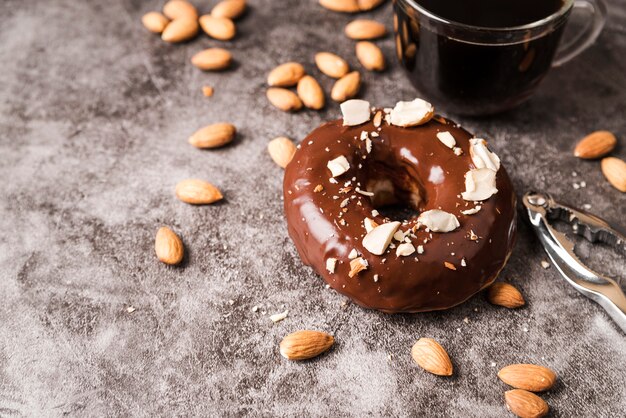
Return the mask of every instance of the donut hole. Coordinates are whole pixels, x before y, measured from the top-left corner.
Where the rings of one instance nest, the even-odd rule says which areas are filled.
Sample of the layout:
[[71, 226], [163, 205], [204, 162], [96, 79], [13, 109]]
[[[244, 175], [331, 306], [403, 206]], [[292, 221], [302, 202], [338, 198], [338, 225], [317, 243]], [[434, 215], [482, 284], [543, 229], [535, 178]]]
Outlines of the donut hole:
[[425, 204], [427, 196], [421, 181], [415, 173], [411, 173], [406, 166], [400, 165], [391, 167], [384, 163], [376, 161], [369, 163], [367, 171], [368, 176], [366, 184], [368, 191], [374, 193], [371, 199], [372, 206], [384, 216], [395, 221], [406, 221], [418, 216]]

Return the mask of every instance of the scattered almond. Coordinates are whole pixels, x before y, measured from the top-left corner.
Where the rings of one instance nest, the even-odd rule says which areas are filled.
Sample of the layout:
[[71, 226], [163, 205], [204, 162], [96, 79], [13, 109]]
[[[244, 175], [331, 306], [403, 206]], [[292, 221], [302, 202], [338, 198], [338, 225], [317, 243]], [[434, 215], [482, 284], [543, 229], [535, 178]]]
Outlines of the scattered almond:
[[150, 12], [143, 15], [142, 20], [143, 25], [151, 32], [161, 34], [169, 22], [169, 18], [158, 12]]
[[224, 41], [232, 39], [236, 34], [236, 27], [232, 20], [224, 17], [217, 17], [210, 15], [204, 15], [200, 17], [199, 22], [201, 27], [206, 34], [215, 39]]
[[331, 97], [334, 101], [339, 102], [343, 102], [354, 97], [358, 94], [360, 87], [360, 75], [358, 71], [354, 71], [349, 73], [336, 81], [331, 90]]
[[328, 52], [320, 52], [315, 55], [315, 62], [319, 70], [326, 75], [335, 78], [340, 78], [347, 74], [349, 70], [349, 66], [347, 62], [342, 58], [332, 53]]
[[330, 335], [320, 331], [302, 330], [287, 335], [280, 343], [280, 352], [282, 356], [290, 360], [306, 360], [317, 356], [327, 351], [334, 343], [334, 338]]
[[364, 68], [371, 71], [381, 71], [385, 69], [385, 60], [381, 50], [379, 47], [372, 43], [367, 41], [361, 41], [356, 44], [356, 55], [359, 61]]
[[293, 156], [296, 151], [296, 147], [294, 143], [288, 138], [284, 137], [278, 137], [271, 140], [268, 144], [268, 151], [271, 157], [276, 164], [280, 167], [285, 168], [291, 160]]
[[548, 412], [549, 408], [547, 403], [543, 399], [531, 392], [519, 389], [515, 389], [505, 392], [505, 401], [508, 409], [514, 414], [521, 418], [537, 418], [545, 416]]
[[235, 136], [236, 132], [235, 126], [229, 123], [216, 123], [204, 127], [194, 133], [188, 140], [190, 144], [198, 148], [213, 148], [220, 147], [231, 142]]
[[267, 90], [266, 95], [268, 99], [272, 105], [279, 109], [287, 112], [292, 111], [296, 111], [302, 108], [302, 102], [296, 94], [289, 90], [282, 88], [276, 87], [272, 87]]
[[306, 75], [298, 81], [297, 88], [297, 93], [304, 105], [308, 108], [318, 110], [323, 108], [325, 104], [325, 100], [324, 91], [316, 80], [312, 76]]
[[301, 78], [305, 75], [305, 69], [300, 63], [294, 62], [287, 62], [276, 67], [269, 73], [267, 81], [269, 86], [282, 87], [288, 87], [296, 85]]
[[212, 184], [202, 180], [196, 179], [187, 179], [178, 183], [176, 187], [176, 195], [181, 201], [192, 204], [210, 204], [220, 200], [224, 197], [219, 190]]
[[604, 175], [611, 185], [617, 189], [622, 192], [626, 192], [626, 162], [617, 158], [613, 157], [605, 157], [601, 162], [601, 168]]
[[577, 144], [574, 151], [575, 156], [582, 159], [592, 159], [599, 158], [611, 152], [615, 148], [617, 141], [613, 133], [606, 131], [596, 131], [586, 136], [581, 140]]
[[171, 21], [164, 29], [161, 36], [162, 40], [167, 42], [174, 43], [183, 42], [194, 38], [197, 34], [199, 29], [197, 19], [184, 17]]
[[236, 19], [244, 13], [246, 9], [246, 0], [223, 0], [213, 7], [211, 11], [211, 15], [215, 17], [221, 17], [231, 19]]
[[365, 11], [370, 10], [375, 8], [384, 2], [386, 0], [357, 0], [359, 8], [361, 11]]
[[347, 13], [355, 13], [361, 11], [365, 11], [370, 10], [378, 6], [386, 0], [319, 0], [320, 5], [321, 5], [327, 9], [333, 11]]
[[184, 248], [181, 240], [169, 227], [161, 227], [156, 234], [155, 245], [155, 251], [158, 259], [164, 263], [171, 265], [179, 264], [182, 260], [184, 255]]
[[498, 377], [505, 383], [517, 389], [522, 389], [533, 392], [539, 392], [548, 390], [553, 387], [556, 381], [556, 374], [550, 369], [546, 367], [532, 364], [514, 364], [502, 368], [498, 373]]
[[358, 19], [347, 24], [344, 30], [346, 36], [354, 40], [369, 40], [382, 37], [386, 35], [386, 29], [384, 25], [376, 21], [367, 19]]
[[202, 87], [202, 92], [205, 97], [210, 97], [214, 94], [214, 90], [213, 87], [206, 85]]
[[194, 55], [191, 60], [193, 65], [202, 70], [210, 70], [214, 71], [223, 70], [229, 67], [232, 61], [232, 56], [229, 51], [221, 48], [210, 48], [199, 52]]
[[170, 0], [164, 5], [163, 10], [163, 14], [167, 17], [172, 20], [183, 18], [188, 18], [192, 19], [197, 20], [198, 16], [197, 9], [190, 2], [183, 0]]
[[412, 357], [418, 365], [430, 373], [441, 376], [451, 376], [453, 372], [453, 367], [450, 359], [447, 353], [441, 345], [431, 338], [420, 338], [413, 346], [411, 352]]
[[338, 12], [351, 13], [359, 12], [360, 10], [357, 0], [319, 0], [320, 5], [329, 10]]
[[525, 305], [525, 301], [520, 291], [511, 284], [502, 282], [496, 282], [489, 287], [487, 296], [490, 303], [512, 309], [520, 307]]

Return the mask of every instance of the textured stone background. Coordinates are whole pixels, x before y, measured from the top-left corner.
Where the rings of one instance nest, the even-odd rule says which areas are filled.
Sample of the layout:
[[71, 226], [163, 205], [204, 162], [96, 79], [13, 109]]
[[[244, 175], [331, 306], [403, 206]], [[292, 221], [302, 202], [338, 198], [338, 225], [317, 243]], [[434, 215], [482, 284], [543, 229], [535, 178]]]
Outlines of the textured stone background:
[[[352, 53], [353, 43], [340, 34], [350, 17], [325, 11], [314, 0], [252, 1], [251, 11], [238, 25], [240, 36], [224, 45], [232, 49], [237, 62], [234, 70], [217, 74], [202, 73], [188, 63], [193, 52], [218, 43], [203, 36], [185, 45], [167, 45], [143, 29], [139, 16], [162, 5], [161, 1], [141, 1], [3, 0], [0, 4], [0, 296], [0, 416], [153, 416], [176, 415], [233, 416], [504, 416], [503, 385], [496, 377], [497, 369], [512, 362], [536, 362], [552, 367], [560, 376], [558, 385], [545, 396], [555, 416], [613, 417], [626, 411], [626, 338], [599, 307], [574, 291], [553, 269], [541, 269], [542, 250], [523, 222], [514, 255], [500, 278], [516, 284], [529, 300], [526, 308], [511, 311], [489, 305], [481, 294], [449, 312], [390, 316], [364, 310], [324, 287], [320, 279], [301, 263], [287, 234], [280, 200], [282, 173], [265, 153], [266, 142], [277, 134], [300, 138], [323, 121], [340, 115], [334, 103], [323, 113], [305, 111], [292, 116], [271, 108], [264, 96], [267, 70], [286, 59], [306, 62], [311, 73], [320, 76], [310, 63], [316, 50], [335, 50], [359, 67]], [[530, 188], [545, 190], [574, 205], [591, 204], [593, 211], [624, 227], [626, 197], [604, 182], [597, 162], [579, 162], [570, 155], [574, 141], [595, 128], [613, 130], [621, 140], [616, 155], [626, 158], [626, 1], [611, 1], [609, 22], [598, 43], [576, 60], [551, 73], [534, 99], [514, 112], [486, 120], [457, 118], [467, 128], [490, 139], [521, 193]], [[338, 342], [330, 353], [307, 363], [291, 363], [278, 356], [278, 343], [285, 334], [305, 327], [334, 333]], [[380, 106], [416, 96], [395, 63], [391, 37], [381, 42], [393, 68], [382, 75], [366, 73], [362, 97]], [[421, 336], [435, 337], [448, 349], [457, 371], [448, 380], [424, 373], [410, 360], [410, 345]], [[187, 177], [204, 177], [222, 188], [227, 199], [211, 207], [191, 207], [173, 198], [174, 184]], [[204, 125], [223, 120], [232, 122], [241, 130], [235, 143], [220, 150], [202, 152], [186, 144], [187, 135]], [[165, 223], [181, 234], [189, 254], [182, 267], [172, 268], [157, 262], [153, 253], [154, 232]], [[598, 251], [593, 257], [607, 274], [625, 276], [624, 259]], [[368, 14], [391, 25], [390, 5]], [[267, 316], [289, 308], [288, 319], [274, 325]], [[199, 91], [205, 82], [216, 87], [215, 97], [206, 100]], [[211, 2], [203, 1], [201, 11], [209, 11]], [[572, 188], [583, 179], [585, 188]], [[321, 77], [327, 90], [331, 80]]]

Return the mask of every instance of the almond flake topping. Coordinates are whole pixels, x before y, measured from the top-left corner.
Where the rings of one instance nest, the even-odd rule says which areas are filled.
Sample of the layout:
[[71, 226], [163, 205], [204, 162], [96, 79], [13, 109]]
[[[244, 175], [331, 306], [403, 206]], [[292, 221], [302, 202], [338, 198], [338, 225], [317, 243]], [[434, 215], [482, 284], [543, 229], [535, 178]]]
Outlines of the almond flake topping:
[[365, 218], [363, 221], [364, 227], [367, 233], [368, 233], [372, 230], [378, 226], [378, 224], [371, 219], [369, 218]]
[[478, 169], [482, 168], [486, 168], [490, 169], [494, 171], [498, 171], [500, 166], [500, 160], [498, 156], [494, 153], [488, 150], [486, 141], [481, 138], [474, 138], [470, 140], [470, 155], [474, 164]]
[[340, 106], [343, 116], [343, 126], [354, 126], [362, 124], [370, 120], [370, 115], [371, 115], [369, 102], [362, 100], [354, 99], [343, 102]]
[[398, 246], [396, 250], [396, 254], [398, 257], [401, 256], [408, 256], [412, 254], [416, 251], [415, 247], [410, 243], [403, 243], [399, 245]]
[[462, 214], [467, 215], [471, 215], [476, 213], [480, 211], [481, 207], [481, 205], [478, 205], [473, 208], [466, 210], [461, 211]]
[[337, 264], [337, 259], [331, 257], [326, 260], [326, 268], [331, 274], [335, 272], [336, 262]]
[[366, 149], [367, 153], [371, 153], [372, 147], [372, 143], [370, 139], [368, 138], [366, 138]]
[[459, 222], [456, 216], [447, 212], [437, 209], [433, 209], [420, 214], [418, 218], [419, 223], [427, 227], [430, 231], [437, 232], [449, 232], [454, 230], [460, 226]]
[[417, 250], [418, 254], [422, 254], [424, 253], [424, 249], [423, 245], [419, 245], [417, 248]]
[[455, 139], [450, 132], [446, 131], [444, 132], [440, 132], [436, 134], [437, 138], [446, 146], [449, 148], [453, 149], [454, 148], [456, 144], [456, 140]]
[[323, 185], [319, 184], [314, 188], [314, 192], [316, 193], [320, 192], [324, 190]]
[[368, 265], [368, 262], [364, 259], [361, 257], [360, 257], [353, 259], [350, 263], [350, 267], [351, 269], [348, 275], [351, 278], [358, 274], [360, 272], [367, 269]]
[[382, 115], [381, 111], [378, 111], [375, 115], [373, 119], [373, 123], [376, 128], [380, 127], [382, 120]]
[[465, 183], [466, 191], [462, 193], [462, 199], [469, 201], [482, 201], [487, 199], [497, 192], [496, 183], [496, 171], [486, 168], [481, 168], [477, 169], [471, 170], [465, 174]]
[[376, 227], [366, 234], [362, 241], [363, 246], [371, 253], [377, 255], [382, 255], [386, 250], [389, 245], [394, 234], [400, 225], [400, 222], [393, 222], [385, 223]]
[[354, 259], [358, 257], [358, 253], [356, 249], [352, 249], [348, 256], [349, 259]]
[[329, 161], [327, 164], [328, 169], [331, 171], [332, 177], [337, 177], [343, 174], [349, 170], [350, 165], [346, 157], [342, 155], [334, 159]]
[[454, 154], [458, 156], [462, 155], [463, 154], [463, 150], [459, 147], [454, 147], [453, 150]]
[[451, 263], [446, 261], [445, 263], [444, 261], [444, 266], [449, 269], [452, 270], [456, 270], [456, 267]]
[[397, 126], [404, 127], [409, 127], [423, 124], [429, 121], [434, 116], [434, 107], [430, 103], [418, 98], [409, 102], [399, 101], [390, 113], [390, 123]]

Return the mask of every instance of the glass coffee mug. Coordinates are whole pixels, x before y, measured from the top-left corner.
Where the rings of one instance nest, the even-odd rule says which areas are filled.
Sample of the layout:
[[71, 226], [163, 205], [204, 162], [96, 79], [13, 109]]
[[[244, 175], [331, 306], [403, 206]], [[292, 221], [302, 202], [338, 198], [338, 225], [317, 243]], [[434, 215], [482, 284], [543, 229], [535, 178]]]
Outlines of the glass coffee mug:
[[[441, 105], [445, 111], [465, 115], [489, 115], [509, 109], [525, 101], [533, 92], [552, 66], [558, 66], [570, 60], [593, 43], [602, 29], [606, 18], [606, 6], [601, 0], [394, 0], [394, 24], [397, 55], [410, 80], [423, 96], [436, 105]], [[559, 42], [568, 17], [575, 8], [587, 13], [592, 22], [580, 34], [559, 47]]]

